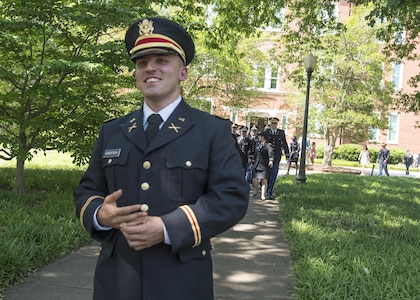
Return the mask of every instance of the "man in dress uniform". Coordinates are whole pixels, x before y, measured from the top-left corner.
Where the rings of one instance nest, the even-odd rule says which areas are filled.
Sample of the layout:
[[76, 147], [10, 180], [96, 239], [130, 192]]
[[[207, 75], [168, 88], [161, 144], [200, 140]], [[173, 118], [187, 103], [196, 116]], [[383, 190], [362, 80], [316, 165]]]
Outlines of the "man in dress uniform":
[[248, 134], [248, 128], [245, 126], [241, 126], [240, 131], [241, 135], [238, 138], [239, 148], [240, 146], [241, 151], [242, 163], [244, 170], [245, 178], [247, 178], [247, 174], [249, 169], [248, 152], [250, 141]]
[[287, 159], [289, 155], [289, 150], [284, 130], [277, 128], [277, 126], [279, 119], [275, 117], [269, 119], [270, 128], [266, 130], [270, 134], [268, 142], [272, 144], [274, 148], [274, 161], [269, 180], [268, 185], [267, 191], [267, 195], [266, 195], [268, 199], [273, 199], [273, 190], [277, 176], [281, 159], [282, 154], [283, 150]]
[[133, 23], [126, 32], [125, 42], [130, 58], [135, 64], [136, 85], [144, 95], [144, 104], [140, 109], [120, 118], [105, 122], [101, 128], [88, 168], [74, 193], [76, 204], [76, 213], [85, 229], [102, 245], [96, 268], [94, 282], [94, 299], [126, 300], [213, 299], [213, 286], [210, 238], [229, 229], [243, 218], [247, 211], [249, 188], [244, 178], [242, 166], [231, 137], [230, 122], [192, 108], [185, 103], [180, 94], [180, 85], [187, 77], [187, 66], [194, 57], [195, 51], [193, 40], [187, 32], [177, 24], [164, 18], [146, 18]]
[[252, 168], [255, 157], [256, 149], [258, 141], [258, 137], [257, 135], [258, 129], [255, 125], [253, 126], [252, 126], [249, 132], [247, 145], [245, 147], [245, 153], [247, 154], [248, 162], [248, 170], [246, 176], [246, 178], [252, 189], [253, 187], [253, 179]]

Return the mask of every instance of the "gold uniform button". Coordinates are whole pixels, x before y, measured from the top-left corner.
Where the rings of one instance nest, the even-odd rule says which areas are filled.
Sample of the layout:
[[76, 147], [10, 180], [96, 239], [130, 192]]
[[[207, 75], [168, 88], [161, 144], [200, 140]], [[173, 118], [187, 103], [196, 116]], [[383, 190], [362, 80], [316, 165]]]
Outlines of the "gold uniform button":
[[151, 165], [150, 161], [146, 161], [144, 162], [143, 163], [143, 168], [146, 169], [150, 169]]
[[108, 160], [108, 164], [111, 164], [113, 160], [111, 158], [109, 159]]
[[206, 250], [202, 250], [202, 255], [205, 256], [206, 256], [207, 252], [206, 254]]
[[187, 167], [191, 167], [192, 166], [192, 162], [190, 161], [186, 161], [185, 163]]
[[150, 187], [149, 183], [145, 182], [141, 184], [141, 189], [145, 191], [149, 189]]

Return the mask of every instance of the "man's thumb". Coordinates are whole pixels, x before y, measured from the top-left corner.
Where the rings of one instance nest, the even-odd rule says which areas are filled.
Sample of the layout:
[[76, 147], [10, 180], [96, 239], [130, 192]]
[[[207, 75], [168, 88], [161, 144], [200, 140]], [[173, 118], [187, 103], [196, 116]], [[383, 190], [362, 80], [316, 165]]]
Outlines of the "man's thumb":
[[116, 202], [122, 195], [122, 189], [118, 189], [120, 190], [115, 191], [107, 196], [105, 197], [104, 201], [105, 203], [109, 203]]

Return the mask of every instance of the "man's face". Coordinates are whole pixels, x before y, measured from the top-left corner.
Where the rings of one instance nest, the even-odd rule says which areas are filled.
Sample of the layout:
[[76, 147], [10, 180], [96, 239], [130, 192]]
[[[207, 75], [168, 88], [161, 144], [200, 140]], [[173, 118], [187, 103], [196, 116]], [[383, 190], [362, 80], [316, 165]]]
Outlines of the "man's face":
[[164, 101], [173, 101], [180, 95], [180, 82], [185, 80], [187, 77], [187, 68], [184, 66], [180, 57], [174, 54], [167, 54], [163, 55], [159, 54], [151, 54], [139, 58], [135, 61], [136, 67], [136, 85], [142, 93], [146, 101], [149, 101], [153, 103], [161, 103]]
[[274, 122], [271, 122], [270, 126], [272, 129], [276, 129], [277, 127], [277, 122], [273, 121]]

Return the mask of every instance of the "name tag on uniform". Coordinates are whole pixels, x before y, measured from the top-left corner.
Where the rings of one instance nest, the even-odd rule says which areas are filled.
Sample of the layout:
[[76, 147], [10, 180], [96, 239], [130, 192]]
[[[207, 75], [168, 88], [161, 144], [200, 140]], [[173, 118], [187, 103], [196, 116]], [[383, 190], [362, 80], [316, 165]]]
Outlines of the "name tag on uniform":
[[104, 151], [103, 158], [112, 158], [119, 157], [121, 153], [121, 149], [107, 149], [105, 150]]

